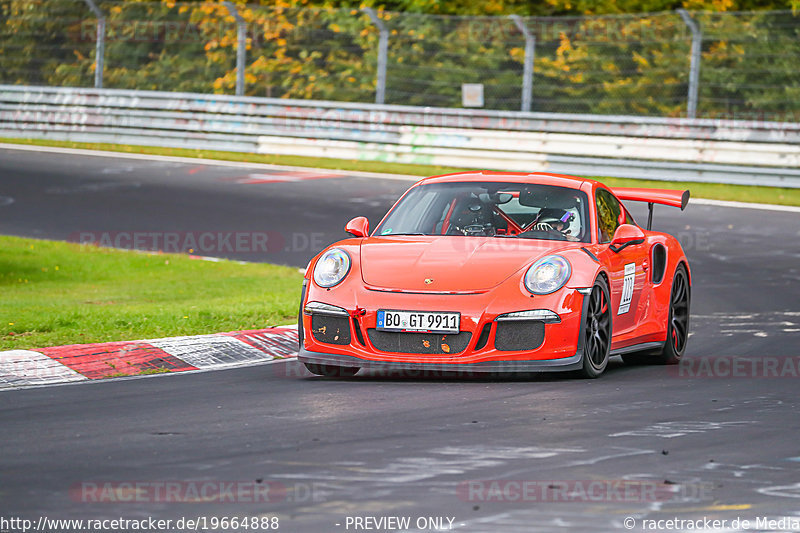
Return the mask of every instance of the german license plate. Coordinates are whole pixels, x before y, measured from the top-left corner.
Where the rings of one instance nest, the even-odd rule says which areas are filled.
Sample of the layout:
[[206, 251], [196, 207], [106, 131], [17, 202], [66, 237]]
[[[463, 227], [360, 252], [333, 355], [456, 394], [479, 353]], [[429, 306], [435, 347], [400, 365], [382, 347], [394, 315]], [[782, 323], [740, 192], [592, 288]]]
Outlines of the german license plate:
[[410, 311], [378, 310], [377, 317], [377, 329], [384, 331], [402, 331], [448, 333], [458, 333], [460, 326], [460, 314], [456, 312], [424, 312]]

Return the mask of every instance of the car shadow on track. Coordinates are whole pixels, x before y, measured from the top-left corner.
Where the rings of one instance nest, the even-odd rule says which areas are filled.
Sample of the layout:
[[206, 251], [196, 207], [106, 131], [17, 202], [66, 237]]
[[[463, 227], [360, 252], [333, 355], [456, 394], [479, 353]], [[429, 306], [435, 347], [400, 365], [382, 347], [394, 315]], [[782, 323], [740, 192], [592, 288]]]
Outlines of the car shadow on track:
[[[313, 381], [340, 381], [354, 383], [397, 383], [402, 382], [417, 383], [458, 382], [481, 383], [508, 382], [554, 382], [584, 380], [575, 372], [515, 372], [493, 373], [461, 371], [383, 369], [363, 369], [354, 377], [322, 376], [315, 375], [307, 371], [301, 362], [293, 361], [280, 366], [287, 377], [293, 377]], [[625, 364], [617, 357], [612, 357], [609, 361], [607, 368], [601, 379], [610, 375], [624, 373], [626, 369], [630, 371], [635, 369]]]

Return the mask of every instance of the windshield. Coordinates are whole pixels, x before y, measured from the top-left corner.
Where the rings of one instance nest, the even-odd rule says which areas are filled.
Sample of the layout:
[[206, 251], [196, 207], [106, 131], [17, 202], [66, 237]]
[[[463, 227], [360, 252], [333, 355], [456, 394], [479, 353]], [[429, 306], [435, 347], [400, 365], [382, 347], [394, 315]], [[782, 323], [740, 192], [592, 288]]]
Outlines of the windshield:
[[556, 240], [590, 242], [586, 194], [576, 189], [538, 184], [487, 182], [456, 182], [421, 185], [411, 190], [389, 214], [376, 230], [375, 235], [434, 235], [515, 237]]

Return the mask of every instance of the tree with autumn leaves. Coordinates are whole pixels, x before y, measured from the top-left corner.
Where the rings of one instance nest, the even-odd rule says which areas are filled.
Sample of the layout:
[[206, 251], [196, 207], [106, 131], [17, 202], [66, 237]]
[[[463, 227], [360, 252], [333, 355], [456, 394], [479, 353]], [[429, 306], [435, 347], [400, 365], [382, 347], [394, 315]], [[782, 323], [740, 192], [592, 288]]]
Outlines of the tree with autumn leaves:
[[[235, 3], [247, 26], [246, 95], [367, 102], [374, 100], [379, 31], [360, 8], [371, 4], [390, 31], [387, 80], [387, 103], [459, 107], [461, 83], [484, 83], [487, 108], [519, 110], [525, 40], [505, 14], [520, 14], [537, 39], [532, 110], [538, 111], [679, 116], [685, 113], [691, 35], [673, 9], [683, 7], [692, 10], [704, 33], [699, 114], [707, 116], [755, 115], [766, 118], [798, 114], [800, 15], [793, 12], [800, 0], [767, 1], [763, 0], [548, 0], [538, 3], [509, 0], [468, 1], [402, 0], [381, 3], [317, 2], [310, 0], [276, 0], [259, 4]], [[232, 94], [235, 84], [236, 22], [221, 2], [126, 1], [98, 3], [107, 17], [105, 87]], [[4, 15], [0, 37], [0, 82], [84, 86], [92, 84], [94, 20], [81, 0], [0, 0], [0, 13]], [[55, 5], [66, 16], [48, 17]], [[755, 11], [733, 15], [736, 10]]]

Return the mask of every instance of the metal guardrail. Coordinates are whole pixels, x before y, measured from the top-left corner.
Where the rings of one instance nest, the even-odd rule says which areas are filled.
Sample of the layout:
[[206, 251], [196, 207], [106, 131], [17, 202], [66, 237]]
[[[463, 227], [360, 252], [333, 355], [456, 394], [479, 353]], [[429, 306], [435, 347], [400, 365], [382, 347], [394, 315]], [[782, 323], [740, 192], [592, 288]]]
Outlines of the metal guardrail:
[[790, 187], [800, 187], [800, 123], [674, 119], [624, 116], [574, 115], [451, 109], [161, 92], [0, 85], [0, 136], [143, 145], [390, 161], [473, 168], [559, 172], [593, 176], [611, 176]]

